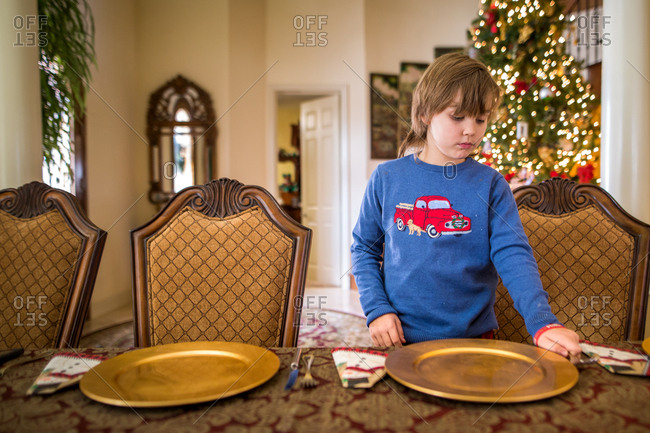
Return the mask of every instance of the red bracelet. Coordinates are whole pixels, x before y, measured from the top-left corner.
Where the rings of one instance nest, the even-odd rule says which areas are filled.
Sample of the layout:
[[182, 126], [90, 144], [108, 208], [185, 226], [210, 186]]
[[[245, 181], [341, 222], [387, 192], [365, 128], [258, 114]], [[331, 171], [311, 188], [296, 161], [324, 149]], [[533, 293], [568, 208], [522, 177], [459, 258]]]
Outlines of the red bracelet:
[[539, 339], [539, 338], [547, 331], [551, 329], [560, 328], [564, 328], [564, 326], [560, 324], [556, 323], [552, 323], [547, 325], [546, 325], [538, 330], [533, 338], [533, 342], [537, 347]]

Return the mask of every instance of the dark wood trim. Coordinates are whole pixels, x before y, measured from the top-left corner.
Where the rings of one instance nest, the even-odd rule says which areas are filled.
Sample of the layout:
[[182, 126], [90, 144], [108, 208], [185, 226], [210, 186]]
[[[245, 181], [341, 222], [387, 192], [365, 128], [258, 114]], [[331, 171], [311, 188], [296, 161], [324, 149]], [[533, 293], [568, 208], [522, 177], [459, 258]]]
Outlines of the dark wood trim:
[[536, 185], [525, 186], [517, 188], [513, 192], [519, 208], [524, 206], [542, 213], [553, 215], [562, 215], [589, 206], [594, 205], [600, 209], [618, 226], [631, 235], [634, 240], [633, 266], [630, 272], [630, 279], [628, 311], [625, 329], [625, 338], [632, 341], [644, 339], [650, 276], [650, 226], [636, 218], [624, 210], [609, 193], [599, 186], [588, 184], [577, 184], [567, 179], [553, 178]]
[[10, 214], [17, 218], [25, 219], [40, 215], [55, 209], [59, 211], [68, 224], [83, 240], [76, 264], [76, 270], [71, 282], [69, 294], [60, 317], [61, 325], [51, 347], [62, 348], [77, 347], [82, 333], [84, 321], [87, 316], [89, 305], [106, 239], [107, 233], [87, 219], [78, 199], [73, 195], [65, 191], [51, 187], [41, 182], [32, 182], [16, 189], [11, 188], [0, 191], [0, 210]]
[[[86, 172], [87, 168], [86, 135], [86, 116], [85, 111], [81, 110], [78, 104], [75, 104], [74, 114], [73, 119], [74, 119], [73, 132], [74, 136], [73, 140], [74, 166], [74, 192], [84, 213], [88, 213], [87, 192], [87, 177]], [[82, 98], [85, 98], [85, 92], [82, 88]]]
[[210, 217], [224, 218], [241, 212], [254, 206], [259, 206], [274, 224], [293, 241], [292, 263], [288, 284], [285, 308], [286, 312], [280, 332], [281, 337], [280, 346], [285, 347], [295, 346], [298, 336], [302, 302], [296, 300], [304, 295], [311, 240], [311, 230], [295, 221], [285, 213], [272, 195], [262, 187], [251, 185], [245, 185], [233, 179], [222, 178], [203, 185], [189, 187], [176, 194], [149, 222], [131, 231], [132, 261], [134, 300], [134, 326], [135, 346], [140, 347], [151, 346], [151, 313], [148, 306], [148, 291], [146, 251], [147, 240], [161, 230], [179, 212], [187, 206]]

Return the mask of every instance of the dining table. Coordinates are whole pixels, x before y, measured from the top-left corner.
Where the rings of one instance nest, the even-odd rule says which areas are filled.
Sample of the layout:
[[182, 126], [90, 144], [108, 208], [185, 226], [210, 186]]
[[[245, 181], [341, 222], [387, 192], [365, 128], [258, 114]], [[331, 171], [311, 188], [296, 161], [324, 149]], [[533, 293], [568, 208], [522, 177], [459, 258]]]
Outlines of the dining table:
[[[102, 403], [88, 397], [75, 385], [48, 395], [26, 395], [27, 391], [48, 361], [41, 359], [9, 369], [0, 379], [0, 432], [124, 432], [135, 433], [156, 432], [402, 432], [570, 432], [650, 432], [650, 378], [614, 374], [595, 364], [580, 366], [578, 382], [570, 390], [542, 400], [514, 403], [460, 401], [434, 396], [405, 386], [387, 374], [370, 388], [344, 388], [332, 356], [332, 348], [304, 348], [301, 355], [314, 355], [312, 371], [317, 386], [309, 388], [300, 387], [300, 379], [304, 374], [304, 366], [295, 387], [284, 390], [296, 348], [269, 348], [281, 361], [277, 372], [266, 382], [239, 394], [200, 403], [167, 407], [121, 407]], [[75, 353], [112, 357], [134, 350], [130, 348], [74, 348]], [[36, 357], [40, 351], [27, 349], [21, 358]], [[620, 341], [616, 347], [627, 349], [640, 346]], [[400, 349], [372, 348], [377, 351], [390, 352]]]

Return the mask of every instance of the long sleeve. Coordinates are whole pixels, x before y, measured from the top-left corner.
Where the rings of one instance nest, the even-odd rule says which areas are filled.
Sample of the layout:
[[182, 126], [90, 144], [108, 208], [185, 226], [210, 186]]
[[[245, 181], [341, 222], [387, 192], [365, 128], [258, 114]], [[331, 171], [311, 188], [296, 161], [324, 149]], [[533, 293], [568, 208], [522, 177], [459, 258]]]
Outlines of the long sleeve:
[[383, 206], [381, 195], [381, 181], [378, 169], [372, 173], [362, 201], [358, 220], [353, 232], [353, 243], [351, 248], [352, 270], [359, 291], [361, 304], [369, 324], [379, 316], [389, 313], [397, 313], [388, 299], [384, 284], [384, 276], [382, 266], [382, 257], [384, 241], [384, 229], [382, 224]]
[[549, 307], [532, 252], [521, 224], [516, 204], [506, 181], [498, 172], [471, 159], [452, 167], [429, 165], [410, 156], [380, 164], [371, 176], [361, 206], [358, 221], [353, 231], [352, 258], [352, 271], [359, 289], [361, 304], [369, 324], [382, 314], [395, 313], [399, 318], [408, 343], [444, 338], [474, 338], [499, 326], [494, 311], [495, 292], [500, 274], [532, 336], [543, 325], [558, 322]]
[[491, 258], [505, 286], [508, 290], [514, 302], [515, 307], [524, 319], [527, 329], [532, 337], [542, 327], [551, 323], [559, 323], [548, 303], [548, 294], [544, 291], [539, 275], [537, 264], [522, 225], [515, 200], [507, 183], [503, 178], [497, 178], [492, 192], [489, 207], [490, 252]]

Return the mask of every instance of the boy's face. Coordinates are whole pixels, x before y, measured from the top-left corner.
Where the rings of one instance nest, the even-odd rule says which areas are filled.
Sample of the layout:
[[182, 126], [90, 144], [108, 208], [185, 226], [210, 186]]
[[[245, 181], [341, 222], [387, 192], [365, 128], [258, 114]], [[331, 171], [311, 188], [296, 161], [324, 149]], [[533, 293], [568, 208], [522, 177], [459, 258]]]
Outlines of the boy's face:
[[472, 117], [460, 115], [456, 112], [458, 104], [455, 100], [449, 107], [423, 121], [428, 124], [427, 133], [427, 144], [419, 158], [425, 162], [437, 165], [444, 165], [449, 163], [456, 164], [462, 163], [475, 149], [480, 143], [486, 131], [488, 114]]

